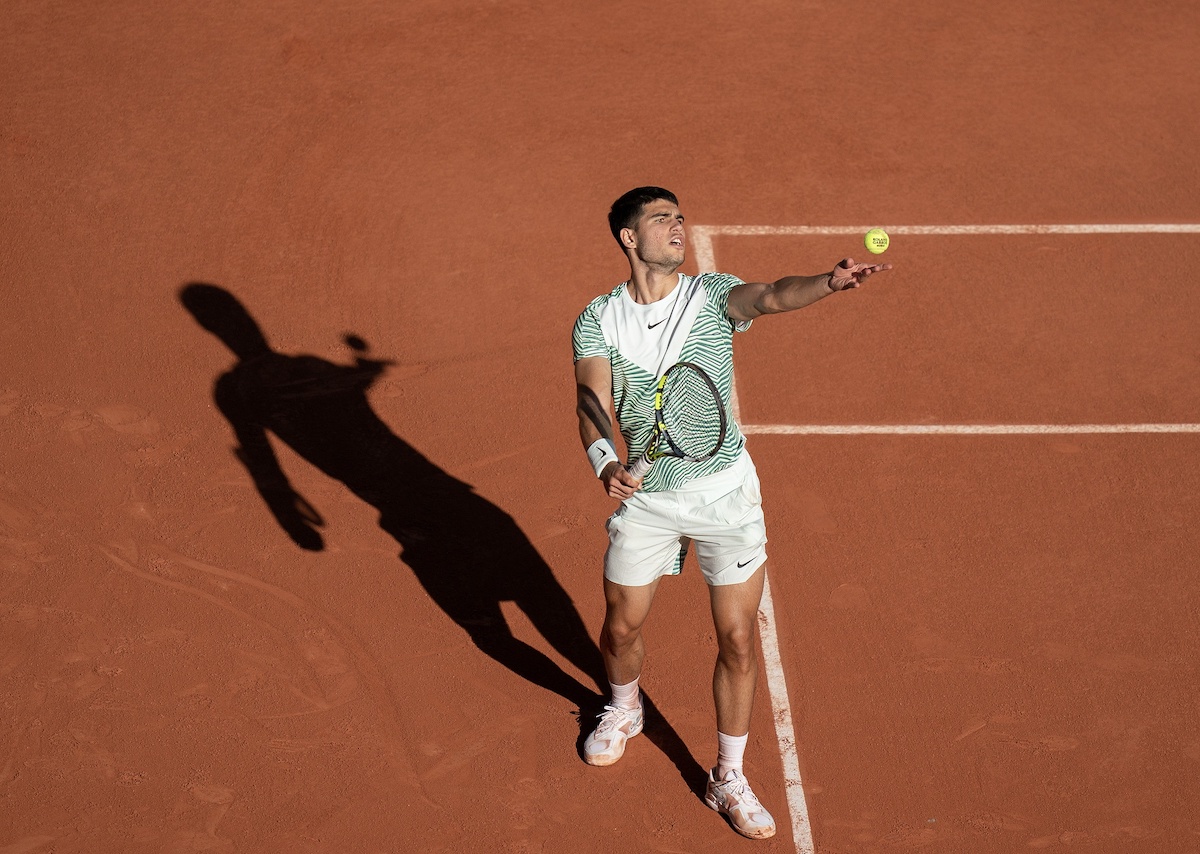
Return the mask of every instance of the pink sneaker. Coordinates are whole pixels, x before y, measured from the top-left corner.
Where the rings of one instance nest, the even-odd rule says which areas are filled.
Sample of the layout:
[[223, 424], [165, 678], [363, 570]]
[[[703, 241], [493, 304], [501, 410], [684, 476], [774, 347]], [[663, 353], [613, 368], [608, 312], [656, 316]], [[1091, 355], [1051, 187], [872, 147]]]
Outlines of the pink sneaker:
[[595, 730], [586, 740], [583, 748], [584, 758], [587, 763], [594, 766], [606, 766], [617, 762], [623, 755], [627, 740], [641, 733], [644, 725], [643, 709], [639, 697], [639, 706], [635, 709], [629, 710], [613, 705], [606, 705], [605, 710], [599, 717], [599, 724]]
[[716, 780], [710, 769], [705, 798], [705, 802], [709, 807], [725, 816], [736, 831], [747, 838], [764, 839], [775, 835], [776, 829], [773, 817], [761, 804], [751, 789], [744, 775], [736, 769], [730, 769], [721, 781]]

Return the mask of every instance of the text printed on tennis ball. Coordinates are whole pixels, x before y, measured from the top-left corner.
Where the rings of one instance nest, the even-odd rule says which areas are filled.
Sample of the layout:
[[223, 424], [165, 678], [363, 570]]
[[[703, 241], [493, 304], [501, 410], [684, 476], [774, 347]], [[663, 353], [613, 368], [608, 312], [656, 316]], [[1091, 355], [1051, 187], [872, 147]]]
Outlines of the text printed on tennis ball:
[[875, 228], [868, 231], [864, 238], [864, 243], [868, 251], [873, 254], [881, 254], [889, 248], [890, 240], [888, 235], [883, 229]]

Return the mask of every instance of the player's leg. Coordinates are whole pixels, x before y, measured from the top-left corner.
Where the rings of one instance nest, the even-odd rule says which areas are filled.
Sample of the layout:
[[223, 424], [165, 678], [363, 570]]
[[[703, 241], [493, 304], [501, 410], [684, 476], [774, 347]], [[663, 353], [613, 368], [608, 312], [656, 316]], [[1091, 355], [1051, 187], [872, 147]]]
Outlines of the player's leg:
[[739, 737], [748, 731], [758, 669], [757, 648], [757, 614], [764, 587], [767, 539], [758, 478], [748, 455], [744, 455], [728, 469], [701, 481], [680, 505], [687, 532], [695, 541], [700, 567], [709, 586], [712, 615], [719, 648], [713, 676], [713, 687], [719, 733]]
[[710, 586], [710, 596], [718, 643], [718, 653], [713, 682], [718, 728], [718, 759], [716, 767], [710, 772], [705, 799], [706, 804], [726, 817], [737, 832], [749, 838], [767, 838], [773, 836], [776, 830], [773, 817], [758, 800], [743, 772], [743, 756], [747, 741], [758, 670], [758, 644], [757, 613], [763, 590], [766, 567], [764, 563], [745, 582]]
[[643, 713], [639, 683], [645, 651], [642, 633], [661, 575], [679, 572], [686, 546], [681, 549], [680, 538], [662, 512], [663, 497], [639, 494], [625, 502], [607, 522], [610, 543], [605, 555], [604, 580], [606, 612], [599, 643], [612, 695], [595, 731], [584, 741], [584, 760], [593, 765], [610, 765], [622, 757], [626, 741], [643, 731]]
[[642, 629], [649, 614], [660, 577], [645, 585], [631, 586], [616, 583], [606, 578], [604, 582], [606, 613], [600, 636], [600, 647], [609, 681], [615, 685], [625, 685], [640, 678], [645, 651]]
[[622, 585], [605, 578], [606, 613], [599, 644], [609, 681], [612, 695], [602, 714], [596, 728], [585, 741], [583, 751], [585, 761], [592, 765], [603, 766], [613, 764], [623, 756], [626, 742], [641, 732], [644, 724], [644, 714], [638, 685], [645, 653], [642, 628], [649, 614], [655, 592], [659, 582], [658, 578], [646, 585], [634, 586]]
[[742, 770], [758, 671], [758, 610], [764, 588], [767, 539], [757, 476], [747, 455], [707, 483], [700, 483], [687, 512], [689, 533], [695, 540], [699, 561], [710, 590], [710, 603], [719, 648], [712, 681], [717, 716], [718, 764], [710, 771], [705, 798], [706, 805], [726, 816], [736, 831], [749, 838], [766, 838], [775, 834], [775, 821], [754, 795]]
[[[718, 646], [718, 652], [713, 678], [713, 689], [718, 731], [728, 735], [739, 736], [748, 732], [758, 673], [758, 641], [757, 614], [764, 586], [765, 562], [746, 580], [740, 583], [710, 586], [710, 599]], [[729, 769], [718, 767], [721, 772]]]

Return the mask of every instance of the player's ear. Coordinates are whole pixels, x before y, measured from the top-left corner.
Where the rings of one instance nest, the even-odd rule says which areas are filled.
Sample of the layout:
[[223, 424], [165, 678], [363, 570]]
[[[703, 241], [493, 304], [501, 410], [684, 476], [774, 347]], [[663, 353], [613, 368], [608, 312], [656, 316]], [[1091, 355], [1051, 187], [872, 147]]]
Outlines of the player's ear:
[[632, 249], [637, 247], [636, 235], [633, 229], [629, 228], [623, 228], [620, 232], [621, 242], [624, 247]]

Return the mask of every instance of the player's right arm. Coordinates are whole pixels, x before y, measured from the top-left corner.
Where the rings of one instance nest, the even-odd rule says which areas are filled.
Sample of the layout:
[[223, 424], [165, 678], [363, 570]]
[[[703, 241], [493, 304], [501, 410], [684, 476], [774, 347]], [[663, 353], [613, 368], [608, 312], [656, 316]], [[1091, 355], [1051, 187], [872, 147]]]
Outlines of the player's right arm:
[[227, 374], [219, 379], [214, 392], [215, 402], [232, 427], [238, 443], [233, 452], [250, 474], [258, 491], [281, 526], [298, 546], [312, 552], [324, 549], [323, 538], [317, 528], [324, 524], [320, 515], [304, 497], [296, 492], [280, 465], [279, 461], [268, 439], [266, 429], [249, 413], [231, 375]]
[[[606, 442], [615, 454], [615, 432], [614, 428], [611, 363], [606, 357], [586, 357], [575, 362], [575, 374], [577, 386], [577, 411], [580, 439], [586, 451], [598, 442]], [[619, 459], [611, 459], [597, 474], [609, 496], [621, 500], [629, 499], [640, 486], [641, 481], [634, 479]]]

